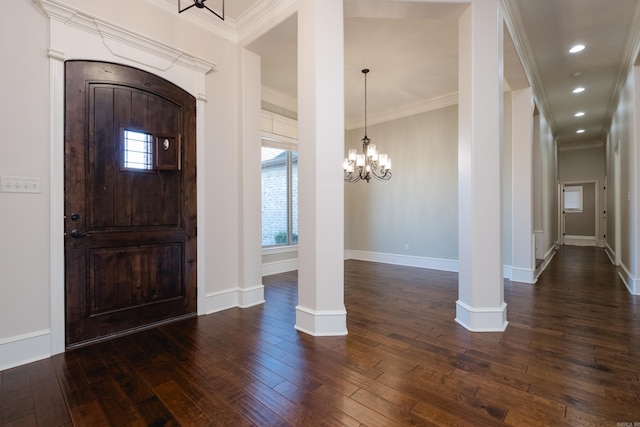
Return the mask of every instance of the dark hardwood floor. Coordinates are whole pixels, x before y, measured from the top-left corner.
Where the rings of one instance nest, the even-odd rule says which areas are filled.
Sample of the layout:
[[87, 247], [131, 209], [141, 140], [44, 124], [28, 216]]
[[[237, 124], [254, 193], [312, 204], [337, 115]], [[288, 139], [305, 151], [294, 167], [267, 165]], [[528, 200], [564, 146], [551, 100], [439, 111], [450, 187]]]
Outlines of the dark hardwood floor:
[[345, 291], [349, 336], [312, 338], [295, 330], [296, 272], [264, 277], [266, 304], [248, 309], [235, 309], [174, 323], [79, 349], [38, 362], [0, 372], [0, 419], [2, 426], [202, 425], [259, 426], [400, 426], [404, 425], [625, 426], [640, 422], [640, 299], [629, 294], [601, 248], [562, 247], [536, 285], [506, 282], [505, 288], [509, 325], [505, 333], [470, 333], [454, 321], [457, 295], [457, 274], [355, 261], [346, 261]]

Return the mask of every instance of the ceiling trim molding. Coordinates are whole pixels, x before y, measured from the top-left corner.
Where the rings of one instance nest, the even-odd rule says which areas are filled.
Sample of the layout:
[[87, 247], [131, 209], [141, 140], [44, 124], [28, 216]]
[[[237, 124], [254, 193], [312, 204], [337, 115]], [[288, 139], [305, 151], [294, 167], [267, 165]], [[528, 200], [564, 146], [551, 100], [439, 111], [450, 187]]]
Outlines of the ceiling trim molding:
[[261, 88], [261, 93], [262, 101], [269, 103], [293, 112], [297, 113], [298, 107], [297, 98], [291, 96], [283, 92], [277, 90], [269, 86], [263, 84]]
[[580, 150], [590, 149], [597, 148], [602, 148], [606, 145], [601, 141], [591, 141], [593, 142], [575, 143], [566, 143], [558, 146], [558, 151], [562, 152]]
[[257, 3], [242, 14], [237, 20], [237, 39], [240, 45], [245, 46], [254, 41], [269, 30], [298, 11], [299, 0], [272, 0], [270, 1], [264, 0]]
[[550, 110], [548, 105], [547, 96], [541, 83], [541, 78], [535, 60], [526, 32], [520, 8], [514, 0], [501, 0], [504, 13], [504, 20], [513, 42], [516, 52], [522, 63], [524, 71], [533, 90], [533, 95], [540, 112], [547, 120], [553, 132], [555, 133], [556, 125], [553, 115], [549, 114]]
[[[631, 26], [631, 30], [625, 43], [624, 54], [616, 79], [616, 84], [611, 98], [607, 106], [604, 129], [609, 129], [612, 123], [614, 114], [616, 110], [629, 74], [638, 56], [640, 49], [640, 3], [635, 3]], [[604, 141], [606, 138], [606, 132], [601, 137]]]
[[[412, 104], [401, 106], [397, 108], [387, 110], [373, 114], [369, 113], [367, 119], [369, 125], [377, 124], [407, 117], [452, 106], [458, 104], [458, 92], [451, 94]], [[358, 129], [363, 127], [364, 119], [364, 115], [356, 119], [345, 122], [345, 126], [346, 130]]]

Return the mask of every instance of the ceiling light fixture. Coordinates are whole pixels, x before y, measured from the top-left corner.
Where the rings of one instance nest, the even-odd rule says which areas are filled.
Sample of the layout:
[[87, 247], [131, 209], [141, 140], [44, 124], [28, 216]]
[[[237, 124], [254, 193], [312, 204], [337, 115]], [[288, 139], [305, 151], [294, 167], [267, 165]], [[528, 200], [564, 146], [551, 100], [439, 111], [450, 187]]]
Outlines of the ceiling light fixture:
[[[178, 0], [178, 5], [179, 13], [185, 12], [187, 10], [195, 6], [200, 9], [204, 8], [208, 10], [223, 21], [225, 20], [224, 5], [224, 0], [222, 0], [222, 10], [221, 14], [213, 10], [204, 4], [206, 0], [192, 0], [192, 4], [189, 5], [183, 8], [181, 5], [182, 2], [186, 2], [183, 0]], [[191, 1], [185, 1], [188, 3]]]
[[583, 129], [579, 129], [575, 132], [578, 134], [584, 133], [586, 131]]
[[575, 94], [580, 93], [585, 91], [585, 88], [583, 87], [575, 87], [577, 88], [573, 89], [573, 93]]
[[365, 87], [364, 96], [365, 103], [364, 128], [364, 136], [362, 140], [363, 149], [363, 153], [358, 154], [356, 149], [348, 149], [348, 157], [344, 159], [343, 165], [344, 173], [344, 180], [353, 183], [363, 180], [369, 182], [372, 177], [381, 180], [388, 180], [392, 177], [391, 170], [391, 161], [386, 154], [379, 154], [376, 147], [367, 136], [367, 74], [371, 70], [367, 69], [363, 69]]
[[581, 44], [578, 44], [574, 46], [568, 51], [571, 53], [577, 53], [585, 49], [585, 45]]
[[585, 115], [585, 113], [583, 112], [578, 112], [573, 115], [576, 117], [581, 117]]

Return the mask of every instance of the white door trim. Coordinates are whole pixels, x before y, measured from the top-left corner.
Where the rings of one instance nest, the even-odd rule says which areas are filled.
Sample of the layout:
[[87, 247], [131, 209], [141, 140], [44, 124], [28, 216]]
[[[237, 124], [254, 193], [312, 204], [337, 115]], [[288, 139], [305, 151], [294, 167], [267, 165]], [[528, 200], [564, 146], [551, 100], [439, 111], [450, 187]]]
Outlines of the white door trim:
[[[600, 236], [599, 206], [600, 204], [599, 187], [599, 180], [579, 180], [577, 181], [562, 181], [560, 184], [560, 193], [559, 214], [561, 219], [560, 240], [560, 244], [563, 245], [568, 242], [573, 245], [590, 246], [598, 246], [598, 236]], [[570, 187], [579, 184], [591, 184], [594, 183], [594, 192], [595, 199], [594, 203], [595, 215], [595, 236], [565, 236], [564, 192], [565, 187]]]
[[[48, 52], [50, 63], [50, 227], [51, 353], [57, 354], [65, 351], [65, 315], [64, 226], [63, 222], [64, 212], [64, 61], [71, 59], [110, 61], [132, 66], [148, 71], [171, 81], [196, 97], [197, 106], [196, 133], [197, 167], [200, 172], [197, 177], [198, 225], [201, 236], [204, 228], [206, 191], [204, 170], [205, 132], [204, 115], [206, 99], [205, 93], [205, 75], [215, 67], [214, 63], [162, 44], [143, 36], [118, 27], [53, 0], [37, 0], [50, 20], [50, 45]], [[205, 312], [206, 262], [198, 262], [198, 294], [197, 301], [199, 315]], [[198, 240], [198, 259], [206, 259], [204, 239]]]

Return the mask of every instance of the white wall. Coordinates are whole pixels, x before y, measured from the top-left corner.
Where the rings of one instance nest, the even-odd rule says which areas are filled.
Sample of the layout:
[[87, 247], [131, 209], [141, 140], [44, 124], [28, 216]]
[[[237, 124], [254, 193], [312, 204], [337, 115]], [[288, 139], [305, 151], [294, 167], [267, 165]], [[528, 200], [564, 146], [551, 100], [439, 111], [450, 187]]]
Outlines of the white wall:
[[49, 112], [49, 61], [46, 55], [48, 39], [48, 19], [29, 0], [7, 1], [0, 16], [0, 49], [3, 65], [0, 69], [0, 81], [4, 82], [1, 101], [0, 127], [3, 135], [0, 145], [0, 176], [23, 176], [40, 178], [42, 192], [38, 194], [22, 194], [0, 193], [0, 343], [11, 337], [42, 332], [46, 333], [50, 326], [49, 281]]

